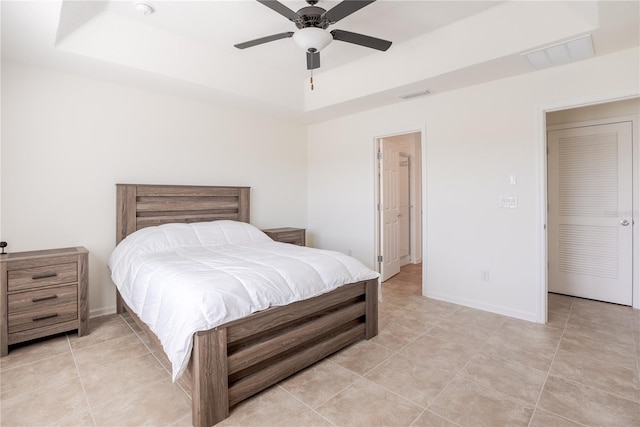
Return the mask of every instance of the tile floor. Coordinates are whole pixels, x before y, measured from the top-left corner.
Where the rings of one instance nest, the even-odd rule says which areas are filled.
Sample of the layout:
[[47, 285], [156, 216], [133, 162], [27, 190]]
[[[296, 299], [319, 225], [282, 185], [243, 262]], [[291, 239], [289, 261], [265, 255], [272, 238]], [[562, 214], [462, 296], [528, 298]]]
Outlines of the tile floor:
[[[549, 325], [539, 325], [421, 297], [419, 287], [421, 265], [410, 265], [383, 285], [383, 301], [380, 305], [380, 335], [372, 340], [360, 342], [236, 406], [221, 426], [239, 425], [268, 426], [537, 426], [640, 426], [640, 310], [558, 295], [549, 295]], [[16, 348], [0, 361], [0, 425], [118, 426], [131, 425], [190, 425], [190, 400], [180, 383], [172, 385], [165, 367], [137, 328], [118, 315], [92, 319], [92, 334], [79, 339], [75, 333]]]

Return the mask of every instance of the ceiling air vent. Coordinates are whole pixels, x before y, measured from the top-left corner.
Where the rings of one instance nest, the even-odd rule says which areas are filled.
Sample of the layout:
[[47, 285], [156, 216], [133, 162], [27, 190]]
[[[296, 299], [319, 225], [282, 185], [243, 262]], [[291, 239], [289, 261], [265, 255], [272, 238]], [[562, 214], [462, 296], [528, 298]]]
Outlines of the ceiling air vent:
[[401, 95], [398, 97], [406, 100], [430, 94], [430, 91], [429, 91], [425, 89], [421, 90], [408, 93]]
[[531, 66], [536, 69], [540, 69], [557, 65], [561, 65], [580, 60], [589, 58], [594, 56], [594, 52], [591, 35], [589, 34], [578, 38], [561, 43], [549, 46], [521, 54], [527, 58]]

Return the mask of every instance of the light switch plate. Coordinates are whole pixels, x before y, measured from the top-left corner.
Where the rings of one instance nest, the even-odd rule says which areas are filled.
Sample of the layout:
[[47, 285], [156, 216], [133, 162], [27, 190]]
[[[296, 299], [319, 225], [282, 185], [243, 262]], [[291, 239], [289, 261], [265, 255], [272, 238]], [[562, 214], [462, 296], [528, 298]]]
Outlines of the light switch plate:
[[518, 207], [518, 200], [516, 196], [500, 196], [499, 201], [499, 205], [502, 209], [503, 208], [513, 209]]

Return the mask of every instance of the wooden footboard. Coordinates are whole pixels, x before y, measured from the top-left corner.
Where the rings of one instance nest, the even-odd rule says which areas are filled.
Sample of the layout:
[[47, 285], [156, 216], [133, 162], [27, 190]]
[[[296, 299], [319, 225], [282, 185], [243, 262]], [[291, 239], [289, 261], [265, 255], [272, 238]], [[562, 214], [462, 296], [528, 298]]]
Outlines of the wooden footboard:
[[[280, 307], [275, 307], [229, 323], [217, 328], [195, 334], [189, 372], [185, 374], [190, 380], [192, 392], [192, 421], [194, 426], [202, 427], [213, 425], [228, 417], [230, 407], [349, 345], [364, 338], [369, 339], [377, 335], [377, 286], [377, 278], [344, 286], [321, 296]], [[123, 302], [124, 307], [155, 344], [159, 345], [159, 340]]]

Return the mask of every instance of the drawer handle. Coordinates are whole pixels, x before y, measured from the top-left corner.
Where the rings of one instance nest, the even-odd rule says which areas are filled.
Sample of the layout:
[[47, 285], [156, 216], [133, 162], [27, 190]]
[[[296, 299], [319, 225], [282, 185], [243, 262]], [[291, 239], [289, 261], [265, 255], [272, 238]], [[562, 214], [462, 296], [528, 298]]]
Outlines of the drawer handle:
[[50, 314], [38, 316], [32, 318], [32, 321], [39, 321], [56, 317], [59, 315], [56, 313], [52, 313], [54, 314]]
[[34, 275], [32, 276], [32, 280], [36, 280], [41, 279], [55, 277], [57, 276], [57, 273], [53, 272], [49, 272], [51, 273], [46, 273], [39, 275]]
[[40, 302], [44, 301], [58, 298], [58, 295], [52, 295], [48, 296], [36, 298], [33, 298], [32, 301], [33, 303]]

